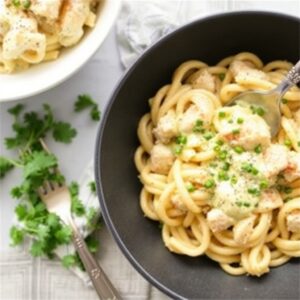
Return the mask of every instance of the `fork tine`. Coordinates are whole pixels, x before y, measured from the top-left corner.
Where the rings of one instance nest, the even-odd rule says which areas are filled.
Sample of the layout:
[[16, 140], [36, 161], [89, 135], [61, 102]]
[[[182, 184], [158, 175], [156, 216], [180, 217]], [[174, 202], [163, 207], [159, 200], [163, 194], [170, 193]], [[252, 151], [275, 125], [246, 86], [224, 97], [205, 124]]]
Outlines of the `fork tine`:
[[[52, 153], [45, 142], [41, 137], [39, 140], [44, 150], [49, 154], [51, 154]], [[61, 185], [55, 182], [51, 182], [51, 184], [53, 188], [57, 188], [61, 186]], [[53, 171], [57, 174], [61, 174], [61, 173], [57, 167], [52, 169], [55, 170]]]

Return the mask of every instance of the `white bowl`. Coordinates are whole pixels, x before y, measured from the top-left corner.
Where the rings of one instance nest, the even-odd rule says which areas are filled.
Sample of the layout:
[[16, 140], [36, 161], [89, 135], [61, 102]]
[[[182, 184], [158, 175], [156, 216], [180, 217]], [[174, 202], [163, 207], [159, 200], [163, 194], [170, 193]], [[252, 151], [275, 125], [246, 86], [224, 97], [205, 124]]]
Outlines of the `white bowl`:
[[42, 64], [35, 65], [24, 71], [14, 74], [0, 74], [0, 102], [16, 100], [37, 94], [53, 87], [64, 81], [77, 71], [87, 62], [100, 46], [104, 40], [112, 26], [118, 14], [121, 4], [121, 0], [101, 0], [99, 10], [95, 27], [89, 30], [78, 44], [71, 48], [67, 49], [63, 49], [58, 59], [54, 61], [41, 63]]

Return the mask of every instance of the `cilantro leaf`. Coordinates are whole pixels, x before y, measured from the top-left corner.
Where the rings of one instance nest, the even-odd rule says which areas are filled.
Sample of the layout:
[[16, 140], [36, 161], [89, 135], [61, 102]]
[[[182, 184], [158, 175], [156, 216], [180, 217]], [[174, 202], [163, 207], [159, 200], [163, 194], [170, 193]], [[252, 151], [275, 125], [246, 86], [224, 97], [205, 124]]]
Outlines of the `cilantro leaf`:
[[10, 171], [14, 166], [11, 162], [4, 157], [0, 156], [0, 178], [5, 178], [3, 177], [7, 174], [6, 173]]
[[92, 96], [85, 94], [81, 94], [83, 95], [79, 95], [76, 102], [75, 103], [75, 112], [79, 112], [89, 107], [91, 107], [95, 105], [95, 101], [90, 97]]
[[54, 230], [58, 229], [60, 226], [60, 221], [59, 217], [55, 214], [53, 213], [49, 213], [47, 217], [47, 218], [46, 222], [49, 227]]
[[37, 152], [33, 152], [29, 157], [28, 155], [28, 160], [26, 164], [24, 166], [24, 178], [38, 176], [44, 171], [57, 166], [57, 161], [56, 157], [52, 154], [49, 154], [44, 151], [41, 151]]
[[76, 129], [72, 128], [70, 124], [69, 123], [61, 122], [57, 122], [53, 124], [53, 136], [55, 140], [60, 142], [67, 143], [65, 144], [71, 143], [72, 139], [77, 135], [77, 133]]
[[55, 237], [57, 240], [59, 244], [65, 244], [70, 242], [71, 240], [72, 235], [72, 231], [70, 227], [68, 226], [64, 226], [59, 230], [55, 232]]
[[96, 182], [95, 181], [91, 181], [89, 184], [90, 189], [93, 194], [96, 194]]
[[43, 224], [39, 224], [37, 228], [37, 237], [41, 240], [42, 240], [46, 239], [49, 235], [50, 230], [48, 226]]
[[20, 104], [18, 104], [14, 106], [9, 109], [8, 108], [8, 113], [9, 113], [14, 116], [17, 117], [18, 117], [22, 110], [24, 109], [24, 105]]
[[99, 247], [99, 241], [91, 236], [88, 236], [85, 240], [86, 243], [88, 248], [89, 249], [91, 253], [96, 253], [98, 251]]
[[10, 237], [12, 242], [12, 246], [14, 246], [18, 245], [22, 243], [24, 239], [24, 231], [21, 229], [15, 226], [12, 226], [10, 230]]
[[78, 196], [79, 194], [79, 187], [78, 183], [74, 182], [72, 182], [69, 188], [69, 189], [71, 196], [71, 212], [75, 214], [77, 216], [83, 216], [85, 213], [85, 208], [82, 202], [79, 198]]
[[21, 204], [20, 203], [17, 207], [16, 205], [15, 212], [19, 221], [21, 221], [26, 217], [27, 213], [27, 207], [25, 205]]
[[98, 107], [98, 104], [92, 99], [90, 95], [84, 94], [80, 95], [79, 95], [76, 102], [75, 103], [74, 107], [75, 112], [80, 112], [88, 108], [90, 108], [90, 115], [91, 119], [95, 121], [99, 121], [100, 119], [101, 113]]
[[101, 113], [97, 105], [94, 105], [90, 112], [91, 119], [94, 121], [99, 121], [101, 116]]
[[62, 262], [63, 266], [66, 268], [72, 267], [72, 266], [76, 265], [77, 261], [77, 259], [76, 255], [65, 255], [64, 257], [63, 255]]
[[32, 244], [30, 250], [31, 255], [34, 257], [40, 256], [44, 254], [44, 249], [45, 243], [41, 241], [37, 240], [34, 240]]

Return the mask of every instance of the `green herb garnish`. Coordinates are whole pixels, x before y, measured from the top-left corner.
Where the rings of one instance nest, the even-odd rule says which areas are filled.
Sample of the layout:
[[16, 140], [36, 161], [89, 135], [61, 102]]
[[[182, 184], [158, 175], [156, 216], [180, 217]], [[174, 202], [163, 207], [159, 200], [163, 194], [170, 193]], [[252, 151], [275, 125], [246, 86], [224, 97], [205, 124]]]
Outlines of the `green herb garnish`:
[[88, 108], [90, 108], [90, 116], [93, 121], [99, 121], [101, 116], [101, 113], [98, 107], [98, 104], [92, 99], [90, 95], [84, 94], [80, 95], [79, 95], [76, 102], [75, 103], [75, 112], [80, 112]]
[[208, 189], [209, 189], [215, 186], [215, 183], [213, 179], [209, 179], [204, 182], [204, 187]]
[[194, 192], [196, 189], [196, 188], [192, 183], [188, 183], [186, 186], [187, 191], [190, 193]]
[[237, 153], [240, 154], [244, 152], [244, 148], [241, 146], [236, 146], [232, 149]]
[[218, 114], [219, 119], [224, 119], [226, 117], [226, 113], [224, 111], [220, 111]]
[[262, 147], [260, 144], [258, 145], [254, 148], [254, 152], [258, 154], [260, 154], [262, 151]]
[[225, 77], [225, 73], [219, 73], [218, 76], [221, 81], [223, 81]]

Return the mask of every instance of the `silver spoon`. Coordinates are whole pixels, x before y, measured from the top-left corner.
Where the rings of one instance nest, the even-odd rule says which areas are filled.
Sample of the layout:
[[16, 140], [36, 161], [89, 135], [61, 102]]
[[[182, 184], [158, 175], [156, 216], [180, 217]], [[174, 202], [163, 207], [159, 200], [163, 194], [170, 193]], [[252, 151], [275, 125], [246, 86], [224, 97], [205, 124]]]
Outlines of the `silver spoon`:
[[281, 119], [280, 104], [283, 96], [292, 86], [297, 84], [300, 80], [300, 59], [291, 69], [286, 76], [279, 85], [275, 88], [267, 92], [257, 91], [251, 91], [242, 93], [231, 100], [227, 105], [230, 106], [237, 104], [249, 104], [253, 106], [260, 107], [266, 112], [262, 116], [270, 127], [271, 131], [271, 137], [275, 136], [278, 132], [280, 127]]

